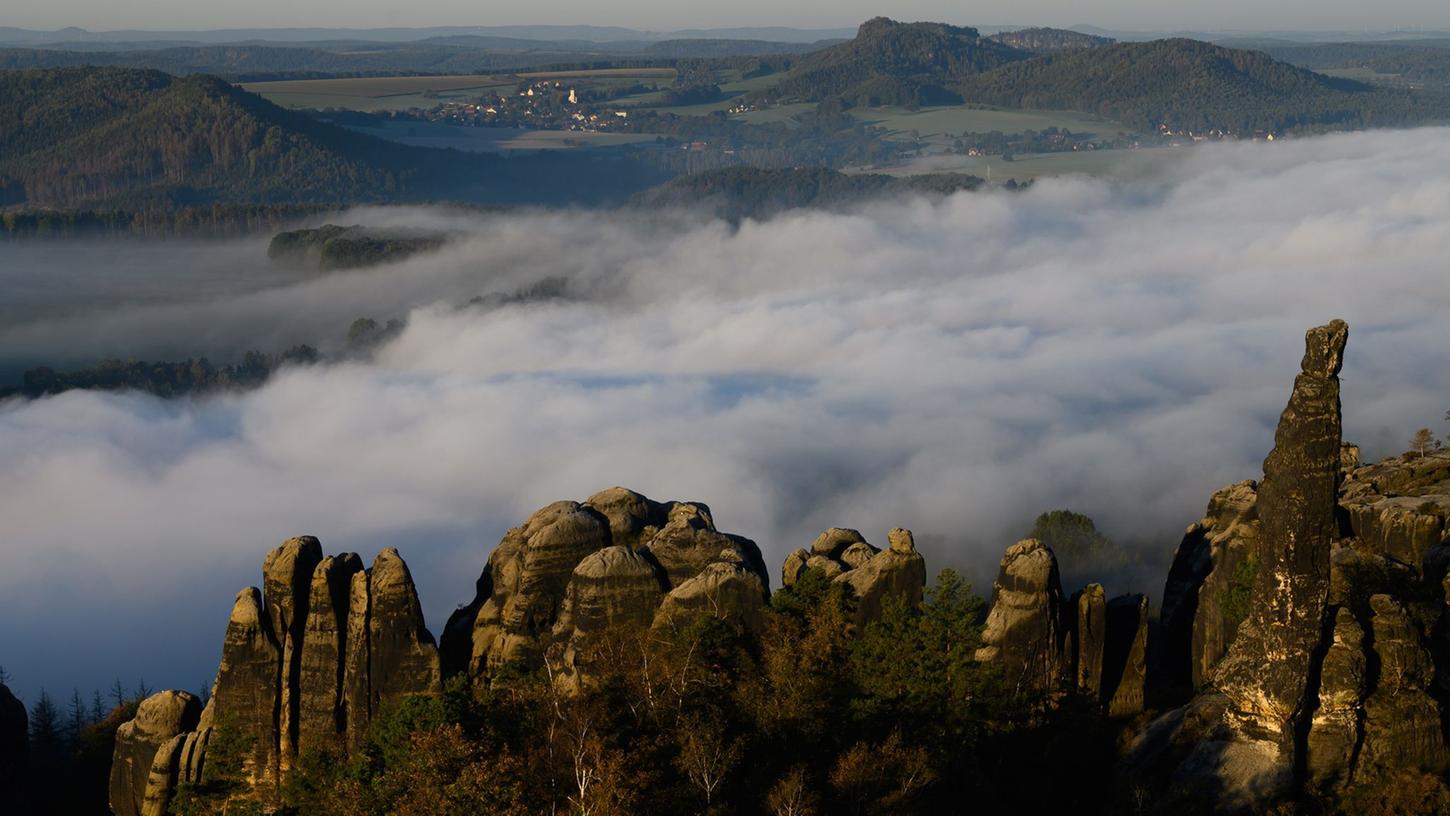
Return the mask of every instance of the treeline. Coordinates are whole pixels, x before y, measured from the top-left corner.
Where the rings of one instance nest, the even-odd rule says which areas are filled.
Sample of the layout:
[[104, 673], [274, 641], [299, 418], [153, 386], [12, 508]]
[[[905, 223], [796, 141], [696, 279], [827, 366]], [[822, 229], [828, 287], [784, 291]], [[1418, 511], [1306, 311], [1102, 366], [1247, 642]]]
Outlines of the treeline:
[[[956, 574], [945, 570], [916, 609], [898, 601], [862, 631], [854, 631], [843, 587], [814, 570], [772, 598], [758, 636], [705, 615], [676, 626], [612, 631], [576, 657], [591, 667], [592, 679], [578, 695], [561, 690], [548, 667], [534, 672], [505, 667], [477, 690], [458, 677], [440, 698], [410, 698], [373, 722], [367, 743], [347, 756], [325, 750], [304, 752], [281, 792], [285, 814], [593, 814], [599, 816], [652, 813], [917, 814], [960, 812], [965, 803], [984, 811], [1099, 813], [1112, 806], [1113, 726], [1090, 705], [1069, 700], [1051, 715], [1013, 689], [994, 664], [976, 662], [984, 606]], [[180, 789], [174, 807], [180, 816], [227, 813], [227, 799], [243, 788], [240, 733], [223, 725], [208, 747], [208, 781]]]
[[895, 177], [879, 174], [846, 174], [824, 168], [767, 169], [752, 167], [736, 167], [684, 177], [636, 197], [635, 205], [651, 209], [668, 209], [704, 206], [725, 219], [762, 218], [790, 209], [808, 207], [832, 209], [858, 204], [874, 198], [914, 194], [942, 196], [965, 190], [977, 190], [986, 182], [978, 177], [961, 174], [938, 174]]
[[[17, 808], [14, 813], [101, 816], [110, 813], [108, 783], [116, 732], [121, 725], [134, 718], [140, 702], [153, 691], [142, 680], [131, 690], [118, 680], [106, 693], [96, 690], [86, 697], [76, 688], [69, 697], [58, 700], [42, 689], [28, 711], [27, 753], [20, 759], [22, 767], [0, 769], [0, 777], [13, 779], [12, 788], [0, 792], [0, 803]], [[0, 667], [0, 685], [9, 681], [8, 674]]]
[[1450, 40], [1426, 40], [1419, 41], [1380, 43], [1333, 43], [1298, 45], [1272, 45], [1264, 47], [1264, 51], [1274, 58], [1314, 70], [1341, 68], [1366, 68], [1377, 73], [1398, 75], [1408, 79], [1442, 83], [1450, 82]]
[[279, 354], [269, 354], [253, 351], [246, 352], [237, 364], [216, 365], [204, 358], [173, 362], [128, 361], [108, 359], [89, 367], [61, 372], [45, 366], [25, 371], [19, 388], [0, 389], [0, 399], [13, 396], [38, 397], [73, 390], [133, 390], [169, 398], [229, 389], [246, 389], [260, 386], [283, 365], [316, 363], [320, 358], [317, 351], [310, 346], [300, 345]]
[[335, 207], [317, 204], [255, 204], [251, 205], [214, 203], [203, 207], [159, 207], [106, 210], [41, 210], [0, 212], [0, 237], [13, 240], [35, 238], [71, 239], [85, 237], [133, 237], [156, 238], [179, 236], [227, 236], [274, 230], [299, 219], [332, 211]]

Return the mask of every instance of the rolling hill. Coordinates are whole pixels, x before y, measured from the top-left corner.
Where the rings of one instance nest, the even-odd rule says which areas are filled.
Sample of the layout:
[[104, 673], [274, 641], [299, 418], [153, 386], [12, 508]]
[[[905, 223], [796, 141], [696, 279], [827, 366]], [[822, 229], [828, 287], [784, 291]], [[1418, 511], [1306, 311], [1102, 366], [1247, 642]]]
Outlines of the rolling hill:
[[1169, 39], [1050, 54], [964, 79], [957, 89], [970, 102], [1015, 108], [1066, 109], [1094, 113], [1146, 131], [1166, 124], [1172, 130], [1272, 131], [1302, 126], [1363, 126], [1401, 123], [1434, 113], [1429, 100], [1322, 75], [1276, 61], [1262, 52], [1230, 49], [1189, 39]]
[[980, 37], [976, 30], [933, 23], [904, 23], [878, 18], [864, 24], [855, 40], [799, 57], [792, 71], [775, 86], [754, 95], [763, 105], [789, 101], [835, 102], [842, 106], [926, 106], [964, 103], [1008, 108], [1082, 111], [1118, 121], [1138, 130], [1154, 130], [1165, 124], [1170, 130], [1249, 132], [1416, 124], [1450, 119], [1450, 100], [1442, 93], [1384, 88], [1326, 76], [1278, 61], [1263, 52], [1232, 49], [1183, 38], [1117, 44], [1073, 32], [1044, 29]]
[[167, 207], [219, 203], [339, 203], [441, 199], [496, 203], [554, 203], [562, 196], [575, 201], [588, 198], [591, 190], [621, 196], [654, 182], [635, 165], [605, 161], [590, 162], [589, 184], [578, 181], [579, 164], [568, 159], [512, 159], [406, 146], [375, 139], [284, 109], [209, 75], [176, 77], [157, 71], [110, 68], [70, 68], [0, 73], [0, 204], [34, 207]]

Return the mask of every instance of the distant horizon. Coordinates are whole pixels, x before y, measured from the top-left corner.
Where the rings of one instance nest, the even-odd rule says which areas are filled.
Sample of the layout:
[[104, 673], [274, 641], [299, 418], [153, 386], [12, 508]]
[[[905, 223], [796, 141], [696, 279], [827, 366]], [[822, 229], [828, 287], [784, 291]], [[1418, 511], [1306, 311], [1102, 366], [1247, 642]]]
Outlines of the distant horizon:
[[780, 6], [755, 0], [741, 0], [725, 9], [699, 10], [657, 0], [629, 0], [606, 9], [569, 0], [497, 0], [485, 11], [457, 0], [423, 0], [406, 8], [363, 2], [259, 0], [247, 6], [200, 7], [177, 0], [147, 0], [123, 7], [106, 6], [91, 0], [57, 0], [14, 10], [0, 18], [0, 26], [42, 31], [78, 28], [97, 33], [124, 31], [187, 32], [294, 29], [415, 29], [444, 27], [557, 26], [590, 26], [634, 29], [646, 33], [698, 29], [782, 27], [807, 30], [853, 28], [870, 17], [885, 16], [904, 21], [930, 21], [989, 27], [1090, 26], [1125, 32], [1207, 31], [1228, 33], [1317, 32], [1392, 32], [1450, 29], [1450, 7], [1436, 0], [1387, 0], [1370, 8], [1338, 0], [1287, 0], [1270, 8], [1244, 0], [1224, 0], [1213, 7], [1167, 6], [1147, 0], [1097, 0], [1069, 5], [1058, 0], [985, 0], [969, 10], [942, 0], [913, 0], [889, 3], [844, 1], [824, 9]]

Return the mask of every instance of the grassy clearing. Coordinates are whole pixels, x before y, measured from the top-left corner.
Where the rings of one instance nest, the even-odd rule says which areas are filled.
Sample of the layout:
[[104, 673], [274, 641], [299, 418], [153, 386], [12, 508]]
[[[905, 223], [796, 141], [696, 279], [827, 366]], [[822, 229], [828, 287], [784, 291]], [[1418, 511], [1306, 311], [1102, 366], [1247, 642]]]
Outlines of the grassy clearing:
[[379, 127], [350, 127], [354, 131], [413, 146], [457, 149], [472, 152], [495, 152], [594, 149], [655, 141], [652, 134], [593, 133], [459, 126], [427, 122], [388, 122]]
[[903, 108], [872, 108], [851, 110], [852, 116], [864, 122], [886, 128], [894, 135], [908, 136], [914, 129], [926, 140], [950, 141], [963, 132], [984, 132], [1020, 133], [1026, 130], [1044, 130], [1053, 126], [1076, 133], [1089, 134], [1097, 137], [1110, 136], [1125, 129], [1122, 125], [1086, 114], [1073, 112], [987, 109], [952, 106], [909, 111]]

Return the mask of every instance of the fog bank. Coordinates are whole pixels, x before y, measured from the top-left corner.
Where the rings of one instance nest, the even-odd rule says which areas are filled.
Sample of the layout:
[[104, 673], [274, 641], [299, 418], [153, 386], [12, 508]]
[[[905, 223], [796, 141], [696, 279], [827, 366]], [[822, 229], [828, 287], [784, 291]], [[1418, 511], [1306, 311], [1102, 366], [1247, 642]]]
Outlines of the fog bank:
[[[408, 317], [408, 328], [372, 361], [288, 370], [256, 392], [172, 403], [133, 394], [77, 393], [0, 405], [0, 542], [0, 658], [24, 694], [108, 685], [114, 676], [194, 689], [211, 679], [233, 593], [259, 580], [263, 553], [289, 535], [317, 534], [328, 552], [397, 546], [413, 569], [434, 634], [470, 588], [500, 534], [540, 505], [622, 483], [656, 498], [708, 501], [721, 528], [756, 539], [772, 567], [827, 526], [857, 527], [877, 545], [893, 525], [915, 529], [932, 571], [949, 564], [968, 571], [985, 594], [1000, 554], [1044, 509], [1074, 508], [1143, 555], [1149, 580], [1108, 588], [1162, 593], [1161, 565], [1217, 486], [1258, 475], [1310, 327], [1341, 316], [1352, 326], [1343, 384], [1347, 436], [1375, 456], [1401, 452], [1415, 428], [1437, 424], [1449, 404], [1446, 250], [1450, 248], [1450, 130], [1422, 130], [1198, 149], [1165, 177], [1122, 185], [1084, 179], [1044, 180], [1025, 193], [961, 194], [940, 202], [892, 200], [845, 214], [799, 212], [737, 228], [685, 214], [564, 213], [485, 216], [413, 209], [353, 212], [347, 222], [438, 227], [469, 233], [443, 252], [383, 267], [328, 275], [281, 273], [266, 264], [264, 242], [220, 245], [215, 253], [116, 249], [114, 263], [133, 267], [138, 289], [165, 293], [114, 305], [96, 302], [82, 247], [47, 249], [53, 284], [30, 294], [49, 311], [34, 319], [0, 308], [0, 360], [203, 354], [338, 339], [355, 316]], [[460, 309], [471, 297], [517, 290], [549, 277], [567, 280], [566, 299]], [[0, 272], [41, 280], [10, 254]]]

